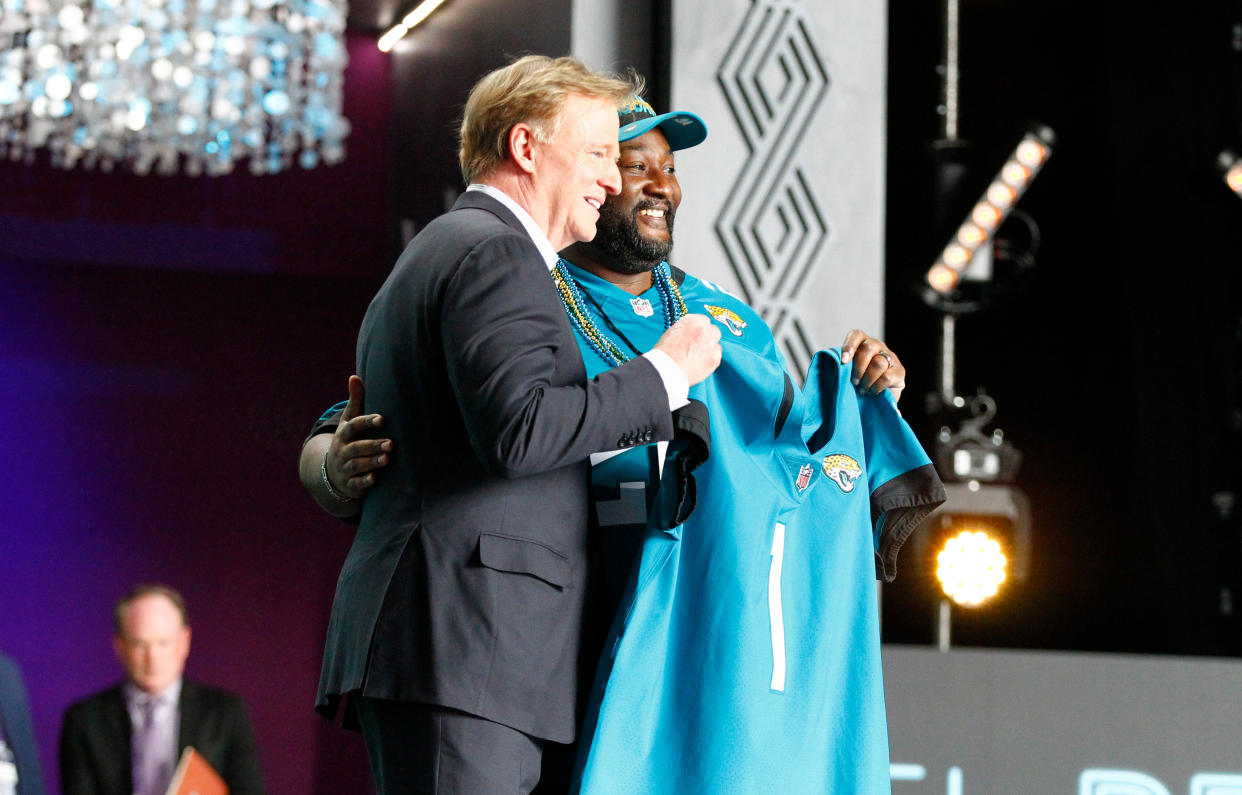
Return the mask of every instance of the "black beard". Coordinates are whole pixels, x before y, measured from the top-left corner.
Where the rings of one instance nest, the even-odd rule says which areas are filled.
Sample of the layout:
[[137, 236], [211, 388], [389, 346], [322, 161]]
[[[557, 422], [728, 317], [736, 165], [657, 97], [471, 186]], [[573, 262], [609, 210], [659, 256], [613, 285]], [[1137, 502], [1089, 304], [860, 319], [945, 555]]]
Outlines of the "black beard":
[[[597, 223], [597, 236], [594, 242], [610, 256], [612, 269], [622, 274], [637, 274], [651, 271], [667, 258], [672, 248], [672, 237], [675, 209], [670, 205], [657, 202], [639, 203], [628, 216], [612, 202], [607, 202], [600, 208], [600, 217]], [[665, 220], [669, 235], [667, 242], [647, 239], [639, 232], [637, 217], [640, 210], [661, 207], [665, 208]]]

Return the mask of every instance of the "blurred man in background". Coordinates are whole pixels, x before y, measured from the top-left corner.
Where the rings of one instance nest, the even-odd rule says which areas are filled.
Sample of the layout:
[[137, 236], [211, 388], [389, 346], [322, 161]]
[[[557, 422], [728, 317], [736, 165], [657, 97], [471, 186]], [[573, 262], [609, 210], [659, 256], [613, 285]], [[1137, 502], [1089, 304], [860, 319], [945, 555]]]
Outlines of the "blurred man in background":
[[263, 794], [257, 748], [243, 703], [237, 696], [183, 678], [190, 645], [191, 633], [185, 601], [176, 590], [159, 584], [142, 584], [131, 589], [115, 605], [113, 645], [124, 672], [125, 681], [69, 706], [65, 714], [60, 741], [60, 772], [64, 795], [164, 795], [184, 749], [192, 746], [224, 779], [233, 795]]

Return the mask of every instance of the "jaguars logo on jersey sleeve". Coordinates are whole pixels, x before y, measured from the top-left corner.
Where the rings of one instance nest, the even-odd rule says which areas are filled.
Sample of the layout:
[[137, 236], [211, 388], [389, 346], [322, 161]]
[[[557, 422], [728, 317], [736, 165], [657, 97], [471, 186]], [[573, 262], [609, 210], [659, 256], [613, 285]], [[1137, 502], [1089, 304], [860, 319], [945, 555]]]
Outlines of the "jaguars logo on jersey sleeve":
[[735, 336], [742, 336], [743, 330], [748, 326], [747, 322], [742, 317], [732, 310], [718, 306], [704, 304], [704, 307], [713, 319], [719, 322], [723, 325]]

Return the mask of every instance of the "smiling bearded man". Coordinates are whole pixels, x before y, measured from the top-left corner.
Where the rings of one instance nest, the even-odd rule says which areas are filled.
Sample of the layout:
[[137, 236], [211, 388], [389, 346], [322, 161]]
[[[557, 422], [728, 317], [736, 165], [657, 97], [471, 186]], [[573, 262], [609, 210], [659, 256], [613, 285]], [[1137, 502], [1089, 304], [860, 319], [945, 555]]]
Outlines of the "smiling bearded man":
[[[685, 112], [660, 115], [639, 99], [620, 114], [622, 190], [602, 207], [596, 238], [566, 248], [553, 274], [580, 341], [589, 377], [625, 363], [685, 313], [707, 314], [724, 329], [722, 366], [690, 393], [708, 406], [712, 425], [711, 457], [696, 471], [698, 507], [684, 524], [668, 529], [647, 517], [661, 515], [663, 444], [592, 456], [592, 487], [609, 615], [617, 615], [605, 647], [581, 739], [576, 787], [588, 793], [780, 792], [883, 792], [889, 789], [889, 760], [880, 662], [875, 577], [893, 578], [898, 549], [921, 519], [945, 498], [929, 459], [895, 408], [906, 371], [878, 341], [852, 331], [841, 349], [817, 354], [801, 390], [794, 386], [768, 326], [749, 306], [723, 289], [669, 266], [675, 215], [682, 198], [672, 152], [696, 145], [707, 136], [701, 119]], [[832, 476], [844, 460], [857, 477], [846, 482]]]

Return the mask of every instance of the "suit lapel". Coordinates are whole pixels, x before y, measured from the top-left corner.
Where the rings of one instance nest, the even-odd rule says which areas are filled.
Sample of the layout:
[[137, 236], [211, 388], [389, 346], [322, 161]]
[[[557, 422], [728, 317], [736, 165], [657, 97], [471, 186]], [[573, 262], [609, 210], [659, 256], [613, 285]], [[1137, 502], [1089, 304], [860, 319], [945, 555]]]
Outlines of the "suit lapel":
[[103, 723], [100, 739], [106, 747], [98, 763], [113, 771], [113, 776], [120, 787], [127, 791], [132, 791], [132, 761], [131, 738], [132, 726], [126, 705], [122, 687], [118, 686], [107, 692], [107, 696], [103, 706], [101, 718]]
[[178, 755], [188, 746], [199, 747], [198, 737], [195, 733], [195, 729], [202, 725], [198, 692], [193, 683], [183, 679], [179, 702]]

